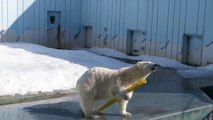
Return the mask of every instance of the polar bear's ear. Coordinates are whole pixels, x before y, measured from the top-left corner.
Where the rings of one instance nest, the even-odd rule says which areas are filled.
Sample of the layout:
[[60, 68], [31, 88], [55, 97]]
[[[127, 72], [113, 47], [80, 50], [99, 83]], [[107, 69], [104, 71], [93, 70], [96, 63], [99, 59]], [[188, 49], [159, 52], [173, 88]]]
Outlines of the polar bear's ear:
[[136, 64], [136, 68], [138, 68], [139, 70], [140, 66], [140, 62], [138, 61]]
[[138, 64], [142, 61], [137, 61], [136, 65], [137, 64]]

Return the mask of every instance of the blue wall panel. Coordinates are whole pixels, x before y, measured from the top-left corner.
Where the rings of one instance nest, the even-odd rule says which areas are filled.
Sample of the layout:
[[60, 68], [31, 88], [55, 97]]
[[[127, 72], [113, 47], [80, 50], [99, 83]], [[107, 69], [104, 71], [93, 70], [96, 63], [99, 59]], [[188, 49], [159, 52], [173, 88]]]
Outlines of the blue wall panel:
[[204, 38], [205, 40], [203, 44], [203, 61], [201, 62], [206, 63], [213, 63], [213, 57], [212, 53], [213, 47], [213, 32], [212, 27], [213, 29], [213, 22], [212, 24], [213, 19], [213, 15], [212, 13], [213, 9], [212, 4], [213, 6], [213, 1], [211, 0], [206, 0], [206, 7], [205, 14], [205, 18], [204, 27], [205, 25], [204, 34]]
[[151, 36], [150, 41], [151, 39], [150, 44], [150, 49], [151, 47], [150, 51], [150, 55], [154, 55], [152, 56], [156, 55], [156, 54], [157, 38], [156, 40], [157, 36], [157, 25], [158, 19], [159, 15], [158, 17], [159, 4], [159, 0], [154, 0], [153, 3], [152, 7], [153, 6], [152, 10], [153, 9], [152, 19], [151, 32], [152, 33]]
[[[80, 11], [80, 0], [0, 0], [0, 40], [3, 42], [27, 42], [39, 44], [48, 46], [47, 45], [47, 12], [50, 11], [57, 11], [61, 12], [61, 25], [63, 34], [62, 41], [62, 48], [70, 48], [73, 46], [79, 46], [79, 39], [78, 41], [74, 41], [74, 34], [78, 33], [80, 30], [80, 23], [81, 25], [80, 16], [81, 12]], [[70, 33], [70, 31], [73, 35], [71, 38]], [[71, 25], [72, 23], [72, 27], [70, 27]]]
[[166, 38], [167, 38], [168, 26], [168, 21], [169, 5], [169, 0], [165, 0], [160, 2], [159, 3], [158, 17], [157, 30], [157, 39], [158, 43], [157, 41], [158, 44], [156, 46], [156, 55], [164, 57], [166, 52], [166, 47], [168, 46], [168, 42]]
[[126, 10], [125, 18], [126, 22], [126, 27], [130, 29], [136, 29], [137, 27], [138, 21], [137, 17], [138, 19], [138, 0], [133, 0], [129, 1], [131, 0], [126, 0], [126, 6], [125, 4]]
[[146, 28], [146, 23], [147, 13], [148, 5], [147, 7], [148, 3], [148, 0], [138, 0], [138, 7], [137, 5], [138, 9], [138, 19], [137, 17], [138, 20], [137, 29], [139, 29], [145, 32]]
[[180, 14], [181, 8], [180, 10], [181, 6], [181, 1], [179, 0], [180, 1], [175, 0], [174, 2], [175, 2], [174, 6], [173, 25], [172, 37], [172, 41], [171, 45], [172, 43], [171, 54], [171, 58], [173, 59], [177, 59], [177, 55], [179, 51], [178, 50], [178, 44], [177, 46], [179, 37], [180, 33], [179, 35], [180, 21]]
[[[145, 48], [144, 52], [140, 52], [148, 55], [154, 55], [166, 57], [174, 59], [181, 61], [182, 60], [183, 50], [182, 52], [183, 38], [184, 34], [193, 35], [199, 35], [203, 36], [203, 42], [206, 43], [211, 42], [210, 40], [206, 40], [212, 38], [203, 31], [209, 31], [211, 30], [204, 27], [208, 26], [204, 23], [213, 24], [213, 23], [208, 22], [211, 17], [204, 12], [208, 10], [207, 14], [211, 10], [210, 8], [206, 9], [206, 1], [208, 1], [207, 5], [213, 5], [210, 0], [104, 0], [100, 1], [96, 4], [98, 12], [99, 12], [97, 16], [101, 18], [95, 20], [95, 17], [90, 17], [94, 15], [88, 14], [84, 17], [85, 12], [89, 12], [89, 7], [95, 7], [94, 4], [89, 4], [90, 2], [96, 0], [81, 0], [84, 2], [88, 2], [85, 8], [83, 3], [81, 9], [82, 17], [82, 21], [85, 19], [90, 21], [96, 21], [97, 25], [89, 24], [91, 26], [98, 29], [99, 33], [97, 34], [101, 35], [100, 41], [97, 37], [96, 41], [100, 44], [96, 42], [95, 46], [100, 47], [109, 47], [123, 52], [127, 52], [127, 30], [138, 30], [145, 34], [146, 39], [142, 41], [142, 44]], [[107, 45], [104, 45], [104, 39], [108, 34], [109, 36], [106, 41]], [[110, 40], [111, 37], [116, 36], [114, 40]], [[108, 28], [107, 31], [103, 31], [105, 27]], [[204, 59], [202, 64], [207, 64]], [[211, 57], [207, 57], [211, 59]]]
[[[7, 16], [8, 20], [7, 26], [9, 26], [7, 27], [11, 26], [15, 21], [16, 23], [17, 16], [17, 12], [14, 11], [14, 9], [17, 10], [17, 1], [11, 0], [6, 1], [9, 3], [7, 3], [8, 5], [8, 15], [11, 15], [11, 17]], [[7, 39], [6, 37], [7, 41], [11, 41], [16, 40], [17, 36], [16, 32], [15, 31], [17, 30], [17, 26], [13, 26], [11, 27], [10, 27], [11, 28], [7, 30]]]
[[181, 61], [183, 50], [182, 52], [183, 38], [184, 34], [201, 35], [203, 40], [201, 48], [202, 50], [202, 64], [212, 63], [213, 59], [208, 51], [212, 50], [213, 27], [211, 10], [213, 11], [211, 7], [213, 4], [211, 0], [0, 0], [0, 41], [5, 42], [29, 42], [48, 46], [47, 31], [47, 11], [61, 11], [62, 43], [62, 47], [67, 49], [83, 45], [84, 39], [84, 29], [86, 25], [92, 27], [92, 47], [106, 47], [115, 49], [123, 52], [127, 52], [127, 30], [138, 30], [142, 32], [146, 38], [146, 39], [141, 40], [142, 44], [145, 49], [142, 54], [162, 56], [174, 59]]
[[186, 31], [184, 32], [192, 34], [196, 34], [197, 28], [198, 12], [199, 0], [187, 0], [187, 4], [186, 17]]

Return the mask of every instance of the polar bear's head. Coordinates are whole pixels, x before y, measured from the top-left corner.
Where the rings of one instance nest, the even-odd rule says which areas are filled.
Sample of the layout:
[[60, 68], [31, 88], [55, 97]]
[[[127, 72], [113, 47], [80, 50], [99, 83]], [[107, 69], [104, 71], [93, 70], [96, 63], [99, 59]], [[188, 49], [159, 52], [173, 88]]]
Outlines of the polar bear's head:
[[145, 74], [149, 74], [156, 71], [156, 69], [160, 66], [152, 62], [146, 61], [141, 61], [143, 62], [138, 62], [136, 65], [137, 69]]

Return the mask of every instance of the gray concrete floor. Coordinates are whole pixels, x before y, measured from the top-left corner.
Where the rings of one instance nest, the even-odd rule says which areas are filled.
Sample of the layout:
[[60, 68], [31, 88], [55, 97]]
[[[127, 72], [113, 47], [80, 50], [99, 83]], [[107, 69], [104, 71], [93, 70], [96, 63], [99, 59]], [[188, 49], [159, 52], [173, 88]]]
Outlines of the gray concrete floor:
[[[212, 101], [198, 88], [208, 86], [213, 86], [213, 79], [184, 79], [177, 75], [175, 70], [169, 69], [161, 69], [155, 73], [148, 78], [148, 84], [142, 87], [135, 92], [128, 106], [128, 111], [132, 113], [132, 118], [124, 118], [119, 115], [117, 103], [113, 105], [104, 110], [100, 116], [99, 120], [150, 120], [148, 119], [157, 120], [199, 120], [206, 116], [212, 109]], [[0, 107], [0, 120], [76, 120], [87, 119], [82, 116], [82, 111], [81, 111], [77, 95], [75, 94], [68, 97], [63, 97], [55, 99], [46, 100], [19, 104], [8, 105]], [[98, 106], [106, 101], [101, 101], [95, 106]]]

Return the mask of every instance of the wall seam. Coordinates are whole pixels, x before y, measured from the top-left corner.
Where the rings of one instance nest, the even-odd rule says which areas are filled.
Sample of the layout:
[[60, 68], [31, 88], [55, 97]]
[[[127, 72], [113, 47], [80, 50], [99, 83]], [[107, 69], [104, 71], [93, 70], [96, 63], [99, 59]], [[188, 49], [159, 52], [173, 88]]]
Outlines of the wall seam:
[[[37, 0], [33, 0], [33, 43], [35, 43], [35, 1]], [[18, 1], [19, 0], [17, 0], [17, 1]]]
[[156, 26], [156, 30], [155, 43], [155, 48], [154, 53], [155, 51], [154, 56], [156, 56], [156, 51], [158, 39], [158, 24], [159, 10], [159, 0], [158, 1], [157, 5], [158, 3], [157, 8], [157, 15]]
[[17, 10], [16, 8], [17, 14], [16, 13], [17, 17], [16, 20], [17, 18], [17, 24], [16, 28], [17, 36], [16, 41], [17, 41], [19, 37], [18, 28], [18, 0], [16, 1], [17, 3]]
[[[116, 13], [115, 11], [115, 34], [117, 34], [117, 26], [116, 21], [117, 23], [116, 19], [117, 21], [117, 1], [119, 0], [116, 0], [115, 9]], [[114, 40], [114, 49], [116, 45], [116, 37]], [[118, 35], [117, 36], [118, 38]]]
[[137, 0], [137, 18], [136, 29], [138, 29], [138, 25], [139, 19], [138, 21], [139, 17], [139, 0]]
[[[166, 42], [165, 42], [167, 45], [168, 37], [168, 31], [169, 27], [167, 26], [169, 26], [168, 22], [169, 24], [169, 20], [170, 6], [170, 0], [169, 0], [168, 7], [167, 20], [167, 24], [166, 37]], [[165, 46], [165, 57], [167, 57], [167, 46]]]
[[175, 15], [176, 9], [175, 8], [176, 4], [176, 0], [174, 0], [173, 7], [173, 19], [172, 23], [173, 21], [172, 26], [172, 35], [171, 39], [172, 37], [171, 42], [171, 52], [170, 57], [172, 60], [173, 57], [172, 56], [174, 55], [172, 54], [173, 52], [174, 37], [174, 32], [175, 26], [174, 28]]
[[100, 8], [99, 6], [100, 10], [99, 19], [100, 22], [99, 23], [99, 33], [98, 37], [99, 35], [98, 40], [98, 46], [100, 46], [101, 40], [101, 34], [102, 36], [101, 29], [101, 23], [102, 21], [101, 20], [102, 16], [101, 18], [102, 13], [101, 15], [102, 9], [101, 10], [102, 2], [101, 0], [100, 2], [100, 6], [99, 4]]
[[[63, 36], [64, 37], [64, 41], [63, 42], [64, 43], [64, 47], [65, 49], [68, 49], [68, 45], [67, 45], [67, 10], [66, 9], [67, 9], [66, 4], [67, 3], [66, 0], [65, 0], [65, 7], [64, 8], [65, 11], [64, 11], [64, 24], [66, 25], [64, 26], [65, 32], [64, 32], [65, 33], [65, 36]], [[62, 35], [64, 34], [62, 33]], [[62, 32], [63, 32], [63, 31]]]
[[201, 57], [202, 59], [201, 58], [201, 63], [203, 63], [203, 55], [204, 47], [205, 33], [206, 20], [207, 14], [206, 16], [207, 12], [207, 4], [208, 0], [205, 0], [205, 9], [204, 16], [203, 27], [203, 31], [202, 34], [203, 32], [203, 37], [202, 46]]
[[[109, 21], [109, 0], [107, 0], [107, 20], [106, 18], [107, 22], [107, 26], [106, 24], [107, 28], [106, 26], [107, 30], [105, 31], [106, 33], [106, 37], [108, 36], [109, 37], [108, 33], [109, 31], [108, 27], [109, 29], [109, 23], [108, 25]], [[108, 48], [108, 41], [109, 43], [108, 38], [106, 38], [107, 43], [106, 47], [107, 46]], [[104, 46], [105, 46], [105, 45], [104, 44]]]
[[7, 42], [9, 37], [8, 36], [9, 27], [8, 20], [9, 17], [8, 14], [9, 14], [8, 9], [8, 0], [7, 1], [7, 25], [6, 29], [7, 28], [6, 36], [6, 40]]
[[176, 61], [178, 59], [179, 51], [179, 39], [181, 38], [180, 35], [180, 22], [181, 14], [181, 10], [182, 6], [181, 8], [182, 0], [180, 0], [179, 9], [179, 13], [178, 26], [178, 32], [177, 45], [177, 49], [176, 53], [177, 51], [176, 56]]
[[100, 0], [95, 0], [97, 1], [96, 4], [96, 9], [95, 7], [96, 11], [96, 17], [95, 28], [94, 32], [95, 30], [95, 34], [94, 41], [95, 39], [94, 46], [97, 47], [97, 38], [98, 24], [98, 1]]
[[199, 22], [200, 8], [200, 0], [198, 0], [198, 5], [197, 18], [197, 23], [196, 30], [196, 34], [198, 34], [198, 30]]
[[122, 41], [122, 52], [126, 52], [125, 51], [124, 47], [126, 47], [125, 44], [127, 40], [124, 34], [125, 34], [126, 26], [125, 28], [126, 20], [126, 15], [125, 17], [126, 13], [126, 0], [124, 0], [124, 7], [123, 20], [124, 20], [123, 25], [123, 36], [121, 36], [125, 39], [123, 40]]
[[[2, 18], [1, 16], [2, 20], [1, 22], [2, 22], [1, 24], [2, 24], [1, 26], [2, 28], [2, 32], [3, 30], [4, 29], [3, 26], [3, 0], [1, 0], [1, 4], [2, 2], [1, 7], [1, 12]], [[3, 41], [3, 33], [2, 33], [1, 38], [2, 43]]]
[[[120, 26], [121, 21], [120, 23], [121, 15], [121, 0], [120, 0], [119, 9], [119, 28], [118, 26], [119, 30], [118, 28], [118, 34], [120, 34], [120, 27], [121, 25]], [[119, 50], [120, 39], [120, 35], [119, 35], [118, 39], [118, 43], [117, 48]]]
[[150, 38], [149, 42], [150, 42], [149, 55], [153, 54], [152, 53], [152, 49], [150, 48], [152, 48], [153, 38], [152, 40], [153, 34], [153, 23], [154, 19], [153, 21], [154, 15], [154, 1], [152, 1], [152, 7], [151, 5], [152, 9], [151, 7], [152, 11], [151, 15], [152, 13], [151, 18], [151, 27]]
[[184, 33], [185, 35], [186, 27], [186, 22], [187, 16], [186, 18], [187, 14], [187, 11], [188, 1], [186, 1], [185, 14], [184, 29]]
[[23, 24], [22, 22], [23, 28], [22, 27], [23, 31], [22, 30], [23, 34], [22, 32], [23, 36], [23, 42], [25, 42], [25, 22], [24, 18], [25, 20], [24, 7], [24, 0], [22, 0], [22, 11], [23, 21], [22, 19]]
[[44, 0], [44, 29], [43, 27], [44, 35], [44, 45], [48, 46], [47, 45], [47, 43], [46, 32], [47, 24], [46, 19], [47, 21], [46, 12], [47, 12], [46, 7], [46, 0]]
[[[69, 30], [70, 28], [69, 35], [69, 48], [73, 47], [72, 46], [72, 0], [70, 0], [70, 14], [69, 12], [70, 19], [70, 23]], [[80, 22], [81, 22], [81, 21], [80, 20]]]
[[144, 53], [147, 54], [146, 47], [147, 49], [147, 43], [148, 39], [147, 41], [148, 31], [148, 19], [149, 7], [148, 8], [149, 4], [149, 0], [147, 0], [147, 9], [146, 13], [147, 11], [146, 16], [146, 38], [145, 45], [145, 49]]
[[111, 40], [112, 36], [112, 31], [114, 31], [112, 27], [113, 17], [114, 7], [113, 0], [111, 3], [112, 8], [111, 13], [111, 18], [110, 31], [110, 35], [109, 39], [110, 43], [110, 48], [112, 48], [112, 42], [114, 41]]

